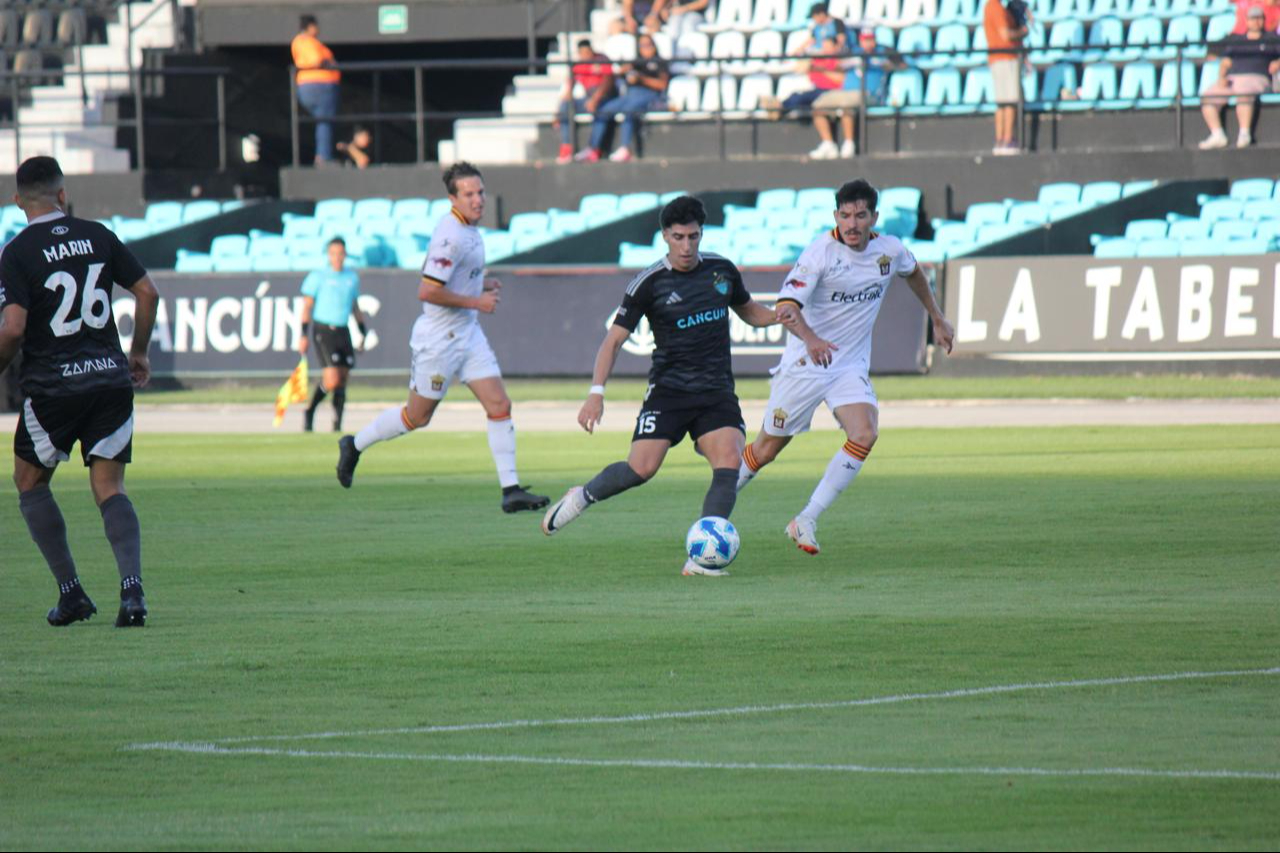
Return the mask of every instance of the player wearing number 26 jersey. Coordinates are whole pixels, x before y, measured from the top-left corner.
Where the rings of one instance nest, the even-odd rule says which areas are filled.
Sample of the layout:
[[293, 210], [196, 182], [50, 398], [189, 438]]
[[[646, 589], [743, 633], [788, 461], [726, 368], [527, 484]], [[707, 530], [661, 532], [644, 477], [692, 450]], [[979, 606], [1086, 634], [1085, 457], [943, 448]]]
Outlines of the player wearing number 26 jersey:
[[[25, 398], [14, 441], [16, 482], [27, 527], [60, 587], [60, 600], [47, 616], [51, 625], [61, 626], [90, 617], [97, 609], [82, 589], [67, 542], [65, 524], [49, 487], [56, 465], [67, 460], [77, 441], [116, 561], [121, 581], [121, 605], [116, 626], [142, 626], [147, 614], [141, 586], [140, 535], [137, 517], [123, 487], [124, 466], [131, 458], [133, 427], [133, 386], [145, 384], [150, 374], [147, 352], [159, 297], [152, 282], [131, 253], [105, 225], [68, 216], [62, 172], [53, 157], [34, 157], [22, 163], [16, 176], [18, 202], [29, 224], [0, 254], [0, 372], [7, 368], [20, 347], [23, 354], [21, 385]], [[113, 315], [111, 297], [113, 284], [129, 289], [137, 299], [131, 353], [125, 357]]]

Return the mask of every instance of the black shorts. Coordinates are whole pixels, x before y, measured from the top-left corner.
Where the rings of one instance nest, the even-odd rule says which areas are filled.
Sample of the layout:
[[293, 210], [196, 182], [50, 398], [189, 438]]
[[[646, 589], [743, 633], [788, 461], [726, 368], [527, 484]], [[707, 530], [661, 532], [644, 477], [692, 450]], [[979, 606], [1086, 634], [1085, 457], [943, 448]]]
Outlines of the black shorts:
[[745, 433], [745, 425], [736, 395], [731, 392], [707, 395], [673, 395], [654, 390], [646, 399], [637, 418], [633, 441], [644, 439], [664, 439], [670, 441], [673, 447], [681, 442], [687, 433], [695, 442], [703, 435], [721, 428], [732, 427]]
[[312, 332], [318, 357], [322, 367], [340, 367], [353, 368], [355, 364], [355, 352], [349, 329], [345, 326], [341, 327], [316, 323]]
[[59, 462], [69, 460], [73, 444], [80, 442], [82, 460], [88, 467], [91, 456], [126, 463], [131, 461], [133, 426], [133, 388], [112, 388], [77, 395], [27, 398], [24, 403], [14, 440], [14, 455], [28, 462], [46, 468], [54, 468]]

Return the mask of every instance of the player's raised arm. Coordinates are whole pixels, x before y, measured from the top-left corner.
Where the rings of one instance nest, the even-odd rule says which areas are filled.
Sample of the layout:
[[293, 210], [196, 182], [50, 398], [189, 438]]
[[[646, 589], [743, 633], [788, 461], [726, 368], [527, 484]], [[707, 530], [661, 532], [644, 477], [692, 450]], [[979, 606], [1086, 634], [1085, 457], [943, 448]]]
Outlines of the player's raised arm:
[[604, 407], [603, 389], [611, 374], [619, 350], [630, 334], [630, 330], [620, 325], [613, 325], [606, 334], [597, 353], [592, 376], [592, 386], [587, 398], [580, 410], [578, 420], [580, 426], [589, 433], [593, 433], [595, 426], [599, 424], [602, 418]]
[[945, 317], [937, 303], [928, 281], [918, 263], [915, 268], [906, 278], [907, 284], [925, 308], [932, 321], [934, 342], [943, 347], [949, 355], [952, 351], [955, 333], [953, 326]]
[[136, 303], [132, 341], [128, 360], [131, 379], [135, 387], [140, 388], [148, 384], [151, 374], [148, 352], [157, 314], [159, 299], [158, 291], [148, 274], [144, 276], [127, 288], [135, 297]]

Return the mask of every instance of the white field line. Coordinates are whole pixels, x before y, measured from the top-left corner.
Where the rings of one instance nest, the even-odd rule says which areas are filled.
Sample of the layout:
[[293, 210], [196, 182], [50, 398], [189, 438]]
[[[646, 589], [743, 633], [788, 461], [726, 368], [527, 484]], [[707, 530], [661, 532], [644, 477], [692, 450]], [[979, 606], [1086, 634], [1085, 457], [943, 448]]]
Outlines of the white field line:
[[[447, 733], [558, 726], [611, 725], [685, 719], [693, 719], [898, 704], [907, 702], [961, 698], [1033, 691], [1235, 677], [1268, 676], [1280, 675], [1280, 667], [1261, 669], [1191, 672], [1061, 681], [1023, 683], [925, 693], [905, 694], [837, 701], [742, 706], [726, 708], [645, 713], [617, 716], [599, 716], [436, 725], [364, 730], [334, 731], [289, 735], [261, 735], [216, 739], [209, 744], [229, 744], [271, 741], [293, 741], [392, 735]], [[125, 748], [133, 749], [166, 748], [166, 744], [140, 743]]]
[[1127, 768], [1123, 767], [1080, 768], [998, 767], [909, 767], [844, 764], [733, 762], [713, 762], [666, 759], [599, 759], [544, 756], [464, 754], [422, 754], [387, 752], [323, 751], [260, 747], [227, 747], [212, 743], [192, 743], [175, 742], [132, 745], [131, 750], [165, 751], [222, 756], [278, 756], [295, 758], [348, 759], [494, 764], [511, 764], [617, 768], [810, 772], [920, 776], [956, 776], [1119, 777], [1194, 779], [1231, 779], [1280, 781], [1280, 771], [1266, 771]]

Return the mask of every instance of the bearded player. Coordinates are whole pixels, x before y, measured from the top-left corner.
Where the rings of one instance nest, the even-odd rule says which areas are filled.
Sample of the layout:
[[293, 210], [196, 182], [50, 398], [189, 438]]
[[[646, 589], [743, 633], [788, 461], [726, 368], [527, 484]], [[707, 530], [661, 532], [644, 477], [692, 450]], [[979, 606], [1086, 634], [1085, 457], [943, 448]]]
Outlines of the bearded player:
[[819, 554], [816, 530], [818, 519], [853, 481], [865, 463], [878, 437], [878, 403], [868, 376], [873, 327], [888, 287], [902, 278], [930, 314], [935, 342], [951, 353], [955, 332], [938, 306], [925, 275], [908, 249], [895, 237], [876, 232], [878, 192], [865, 180], [857, 180], [845, 184], [835, 193], [835, 228], [815, 240], [802, 254], [781, 289], [776, 305], [777, 316], [790, 333], [780, 364], [774, 369], [770, 397], [761, 431], [743, 453], [736, 485], [739, 491], [797, 435], [808, 430], [817, 405], [825, 402], [848, 438], [833, 457], [807, 505], [786, 527], [786, 534], [806, 553]]

